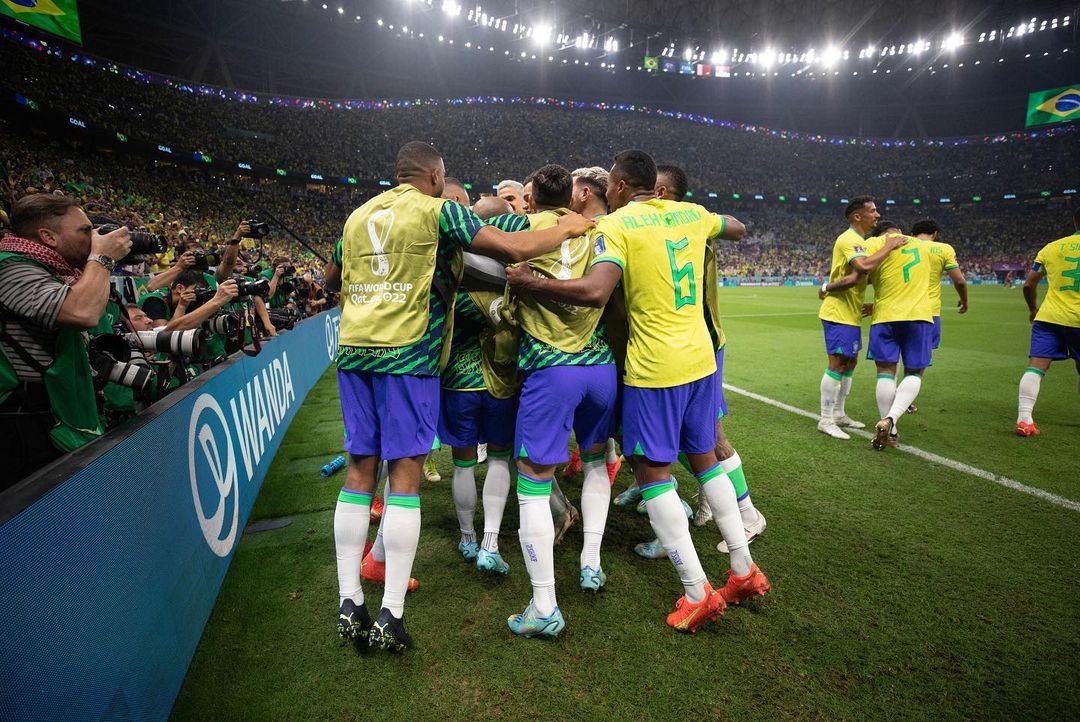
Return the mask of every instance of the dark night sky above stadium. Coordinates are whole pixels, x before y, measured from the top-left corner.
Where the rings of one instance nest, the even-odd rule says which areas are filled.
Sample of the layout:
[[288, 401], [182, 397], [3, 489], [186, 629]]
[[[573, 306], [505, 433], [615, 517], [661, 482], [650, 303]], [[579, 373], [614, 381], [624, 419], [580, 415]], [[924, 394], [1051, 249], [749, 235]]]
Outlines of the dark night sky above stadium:
[[[638, 103], [704, 113], [724, 118], [813, 132], [891, 136], [976, 134], [1022, 128], [1027, 93], [1076, 81], [1080, 74], [1077, 26], [996, 43], [976, 44], [978, 32], [1077, 11], [1075, 3], [1047, 2], [840, 2], [820, 0], [782, 0], [763, 2], [661, 0], [490, 0], [479, 4], [497, 18], [550, 26], [554, 32], [620, 37], [623, 47], [611, 55], [574, 48], [540, 48], [532, 40], [469, 25], [464, 14], [475, 5], [459, 1], [461, 15], [451, 19], [441, 9], [442, 1], [402, 0], [371, 2], [324, 0], [191, 0], [149, 4], [135, 0], [80, 0], [85, 48], [96, 54], [187, 79], [257, 91], [323, 97], [448, 97], [472, 94], [528, 95]], [[771, 68], [778, 76], [723, 79], [636, 72], [646, 53], [657, 54], [674, 41], [676, 61], [688, 46], [710, 52], [719, 47], [796, 52], [832, 43], [852, 49], [852, 58], [837, 65], [839, 76], [789, 77], [797, 67]], [[966, 43], [950, 56], [935, 46], [907, 71], [907, 61], [860, 64], [854, 56], [862, 48], [943, 36], [958, 30], [966, 33]], [[504, 51], [479, 52], [462, 47], [469, 41]], [[598, 63], [618, 62], [618, 73], [599, 69]], [[439, 34], [458, 41], [454, 46], [434, 41]]]

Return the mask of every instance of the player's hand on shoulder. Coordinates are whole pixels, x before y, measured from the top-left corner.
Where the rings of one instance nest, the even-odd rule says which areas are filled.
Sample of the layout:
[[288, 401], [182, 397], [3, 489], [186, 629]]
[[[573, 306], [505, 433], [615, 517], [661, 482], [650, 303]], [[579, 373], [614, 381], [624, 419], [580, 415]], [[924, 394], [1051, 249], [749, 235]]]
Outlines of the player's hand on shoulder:
[[886, 236], [886, 245], [892, 250], [904, 245], [907, 243], [907, 238], [901, 234], [897, 233], [891, 233]]
[[572, 237], [576, 237], [582, 235], [591, 228], [595, 226], [595, 221], [586, 218], [577, 212], [572, 212], [558, 218], [558, 226]]
[[874, 304], [872, 303], [864, 303], [862, 309], [862, 316], [865, 317], [871, 316], [873, 312]]

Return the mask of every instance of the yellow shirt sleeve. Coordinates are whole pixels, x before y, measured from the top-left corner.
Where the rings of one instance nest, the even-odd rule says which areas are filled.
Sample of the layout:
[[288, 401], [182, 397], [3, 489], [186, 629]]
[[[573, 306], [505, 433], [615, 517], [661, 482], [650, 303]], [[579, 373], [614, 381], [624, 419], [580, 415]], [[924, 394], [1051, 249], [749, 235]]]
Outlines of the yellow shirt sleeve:
[[708, 217], [711, 222], [707, 237], [708, 239], [712, 239], [716, 238], [722, 234], [725, 228], [726, 220], [723, 215], [713, 213]]
[[952, 269], [959, 268], [959, 266], [955, 250], [951, 245], [945, 243], [945, 250], [946, 248], [945, 257], [944, 270], [947, 271]]
[[1045, 273], [1046, 255], [1046, 245], [1037, 254], [1034, 261], [1034, 265], [1038, 269], [1032, 269]]
[[595, 265], [604, 262], [612, 262], [625, 272], [627, 255], [625, 240], [614, 225], [601, 221], [597, 227], [593, 243], [593, 259], [591, 265]]

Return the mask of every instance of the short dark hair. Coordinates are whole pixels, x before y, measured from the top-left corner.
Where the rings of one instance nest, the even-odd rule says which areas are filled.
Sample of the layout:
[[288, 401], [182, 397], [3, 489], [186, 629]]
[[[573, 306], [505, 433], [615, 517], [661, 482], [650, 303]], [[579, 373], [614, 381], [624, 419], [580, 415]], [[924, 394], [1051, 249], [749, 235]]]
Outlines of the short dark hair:
[[462, 181], [454, 177], [446, 176], [444, 179], [444, 185], [458, 187], [464, 190], [466, 189]]
[[887, 220], [882, 219], [875, 225], [871, 232], [871, 235], [878, 236], [885, 234], [889, 230], [899, 230], [899, 226], [895, 223]]
[[141, 307], [137, 304], [126, 304], [125, 307], [128, 312], [137, 311], [142, 311]]
[[202, 271], [191, 269], [185, 269], [178, 274], [173, 281], [170, 288], [180, 285], [187, 287], [194, 286], [209, 286]]
[[867, 195], [853, 197], [845, 209], [845, 217], [850, 218], [855, 213], [863, 209], [865, 205], [875, 201], [874, 197]]
[[535, 181], [536, 170], [527, 176], [522, 183], [522, 186], [526, 185]]
[[420, 141], [411, 141], [402, 146], [398, 151], [395, 169], [396, 177], [409, 177], [421, 175], [429, 171], [443, 159], [440, 153], [430, 144]]
[[921, 234], [932, 235], [941, 231], [939, 226], [933, 219], [925, 218], [915, 222], [911, 229], [911, 234], [916, 236]]
[[538, 208], [564, 208], [569, 206], [573, 192], [573, 178], [569, 169], [557, 164], [550, 164], [542, 167], [532, 174], [533, 187], [532, 194], [533, 204]]
[[25, 196], [15, 201], [12, 208], [11, 219], [12, 231], [18, 236], [29, 239], [34, 237], [38, 229], [44, 227], [52, 229], [57, 219], [65, 215], [73, 208], [79, 207], [77, 203], [73, 198], [67, 196], [48, 193], [39, 193]]
[[669, 177], [671, 181], [671, 185], [669, 189], [678, 201], [683, 201], [688, 191], [688, 180], [684, 171], [679, 167], [673, 164], [658, 164], [656, 167], [657, 175], [663, 174]]
[[615, 155], [613, 170], [621, 175], [623, 180], [631, 187], [651, 190], [655, 189], [657, 169], [654, 161], [650, 155], [640, 150], [625, 150]]

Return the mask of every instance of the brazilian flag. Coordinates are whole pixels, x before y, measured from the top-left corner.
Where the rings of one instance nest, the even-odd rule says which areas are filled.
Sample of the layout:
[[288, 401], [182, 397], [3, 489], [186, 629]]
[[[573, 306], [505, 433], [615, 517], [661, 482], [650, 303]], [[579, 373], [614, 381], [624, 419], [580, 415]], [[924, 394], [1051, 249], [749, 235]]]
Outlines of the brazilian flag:
[[1080, 119], [1080, 83], [1072, 85], [1033, 93], [1029, 94], [1026, 127], [1041, 125], [1067, 122]]
[[74, 42], [81, 44], [81, 33], [77, 9], [76, 0], [0, 0], [0, 15], [6, 15], [19, 21]]
[[654, 71], [658, 70], [659, 66], [658, 59], [656, 56], [651, 56], [645, 55], [643, 68], [648, 71]]

